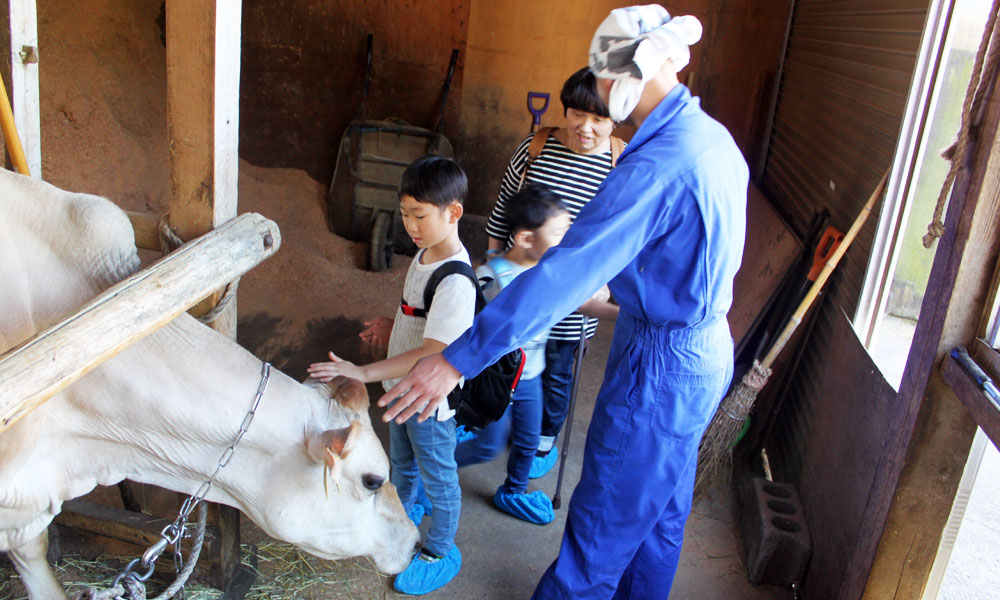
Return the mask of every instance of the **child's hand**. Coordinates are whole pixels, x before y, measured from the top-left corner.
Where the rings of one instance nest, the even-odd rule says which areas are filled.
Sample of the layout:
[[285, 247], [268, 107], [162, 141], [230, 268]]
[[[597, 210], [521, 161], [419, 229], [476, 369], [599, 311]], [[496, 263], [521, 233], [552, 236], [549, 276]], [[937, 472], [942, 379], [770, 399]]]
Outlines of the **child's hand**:
[[388, 344], [393, 324], [393, 320], [385, 317], [377, 317], [365, 322], [366, 329], [359, 334], [359, 336], [363, 342], [370, 343], [380, 346], [387, 346]]
[[340, 375], [359, 380], [364, 382], [365, 380], [362, 368], [348, 361], [346, 361], [336, 356], [332, 351], [328, 353], [332, 362], [314, 363], [307, 368], [310, 377], [321, 382], [327, 382]]

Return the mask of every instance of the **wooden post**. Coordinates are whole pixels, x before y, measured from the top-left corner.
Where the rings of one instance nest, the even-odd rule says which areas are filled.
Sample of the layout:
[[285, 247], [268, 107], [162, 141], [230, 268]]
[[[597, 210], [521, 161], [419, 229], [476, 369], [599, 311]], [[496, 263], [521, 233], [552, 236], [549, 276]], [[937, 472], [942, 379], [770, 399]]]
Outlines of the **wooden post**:
[[30, 175], [36, 178], [41, 178], [40, 123], [39, 79], [38, 66], [39, 61], [36, 0], [9, 0], [11, 34], [11, 91], [15, 125], [20, 137]]
[[102, 362], [113, 356], [142, 337], [163, 326], [218, 287], [219, 283], [235, 279], [274, 253], [281, 243], [277, 225], [255, 213], [247, 213], [186, 245], [150, 267], [127, 278], [103, 292], [72, 315], [0, 357], [0, 434], [37, 406]]
[[[235, 216], [237, 207], [239, 79], [242, 4], [240, 0], [166, 0], [166, 44], [168, 131], [171, 186], [168, 207], [168, 224], [181, 239], [187, 240], [202, 234]], [[233, 580], [240, 562], [238, 512], [231, 508], [219, 506], [219, 523], [223, 540], [221, 579], [214, 583], [225, 590]], [[236, 301], [231, 303], [213, 322], [211, 327], [232, 338], [236, 336]], [[217, 295], [191, 310], [195, 315], [207, 312], [219, 301]]]

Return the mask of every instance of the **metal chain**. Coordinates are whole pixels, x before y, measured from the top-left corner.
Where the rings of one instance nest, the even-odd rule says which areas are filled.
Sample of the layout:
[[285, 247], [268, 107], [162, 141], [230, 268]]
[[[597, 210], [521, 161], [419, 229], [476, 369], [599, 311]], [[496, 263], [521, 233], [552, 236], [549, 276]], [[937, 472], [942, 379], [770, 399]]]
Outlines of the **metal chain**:
[[[162, 554], [168, 545], [174, 547], [174, 558], [175, 572], [179, 574], [183, 564], [183, 557], [181, 553], [181, 542], [185, 535], [188, 518], [193, 510], [200, 504], [210, 489], [218, 473], [230, 462], [235, 450], [252, 423], [269, 381], [271, 364], [265, 361], [262, 365], [261, 378], [252, 406], [245, 416], [233, 441], [223, 452], [213, 473], [198, 489], [195, 493], [187, 498], [182, 505], [178, 517], [160, 532], [161, 539], [146, 549], [141, 558], [132, 560], [114, 581], [113, 588], [129, 582], [140, 583], [146, 581], [153, 573], [156, 561]], [[141, 574], [135, 570], [136, 565], [148, 570]], [[203, 512], [200, 525], [204, 525], [205, 517]], [[183, 583], [179, 590], [183, 596]], [[199, 527], [201, 535], [205, 531]], [[193, 558], [197, 561], [197, 553]]]

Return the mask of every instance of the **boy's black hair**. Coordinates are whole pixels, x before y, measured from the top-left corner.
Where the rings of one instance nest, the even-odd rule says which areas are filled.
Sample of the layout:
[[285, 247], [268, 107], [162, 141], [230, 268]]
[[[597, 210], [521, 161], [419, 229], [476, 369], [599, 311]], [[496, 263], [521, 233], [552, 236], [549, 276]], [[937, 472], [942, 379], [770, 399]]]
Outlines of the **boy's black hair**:
[[576, 72], [567, 79], [560, 94], [560, 99], [564, 109], [564, 116], [570, 108], [599, 115], [603, 117], [609, 117], [609, 109], [598, 93], [595, 74], [588, 67], [584, 67]]
[[536, 184], [530, 184], [525, 186], [507, 201], [505, 208], [505, 215], [512, 234], [522, 230], [534, 231], [543, 226], [548, 219], [562, 212], [568, 212], [558, 195], [546, 187]]
[[466, 175], [457, 162], [449, 158], [432, 155], [425, 155], [412, 162], [405, 170], [401, 178], [399, 189], [399, 196], [408, 195], [423, 203], [427, 203], [443, 208], [456, 201], [462, 205], [469, 189]]

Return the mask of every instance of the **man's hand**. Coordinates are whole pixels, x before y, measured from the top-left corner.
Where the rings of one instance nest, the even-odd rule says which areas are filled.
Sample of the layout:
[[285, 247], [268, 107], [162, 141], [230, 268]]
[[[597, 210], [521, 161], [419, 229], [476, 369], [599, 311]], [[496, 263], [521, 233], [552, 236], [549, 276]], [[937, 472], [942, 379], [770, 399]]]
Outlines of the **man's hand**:
[[307, 369], [309, 376], [313, 379], [323, 382], [328, 382], [338, 376], [344, 376], [365, 382], [365, 378], [362, 368], [348, 361], [343, 360], [330, 351], [329, 356], [332, 362], [316, 363], [311, 364]]
[[422, 422], [432, 415], [438, 406], [445, 401], [447, 396], [455, 387], [461, 378], [461, 373], [456, 369], [439, 353], [435, 353], [418, 360], [409, 373], [379, 399], [377, 403], [380, 407], [389, 407], [383, 417], [383, 421], [388, 422], [395, 419], [398, 424], [402, 424], [415, 414], [420, 413], [417, 421]]
[[364, 323], [366, 329], [359, 334], [359, 336], [363, 342], [370, 343], [383, 347], [388, 345], [391, 332], [393, 325], [393, 320], [385, 317], [376, 317]]

